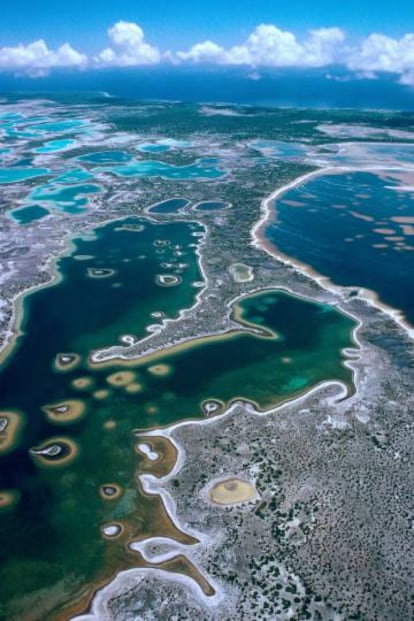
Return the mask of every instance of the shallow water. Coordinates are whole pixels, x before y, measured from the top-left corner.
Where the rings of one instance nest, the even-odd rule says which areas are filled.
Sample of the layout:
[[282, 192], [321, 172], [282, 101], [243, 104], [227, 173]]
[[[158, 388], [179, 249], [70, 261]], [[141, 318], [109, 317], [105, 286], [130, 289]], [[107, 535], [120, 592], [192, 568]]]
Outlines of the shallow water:
[[171, 138], [165, 138], [167, 139], [162, 139], [152, 142], [146, 142], [139, 144], [136, 148], [140, 151], [146, 153], [160, 153], [168, 151], [172, 149], [183, 149], [191, 146], [191, 142], [186, 140], [178, 140]]
[[36, 187], [30, 194], [27, 200], [35, 202], [43, 202], [53, 208], [59, 209], [68, 214], [74, 214], [82, 212], [86, 207], [88, 203], [88, 196], [102, 192], [101, 187], [95, 184], [81, 184], [70, 186], [63, 186], [57, 183], [49, 182], [49, 183]]
[[55, 140], [47, 142], [43, 146], [35, 148], [33, 152], [41, 154], [55, 153], [66, 150], [67, 148], [72, 147], [76, 145], [76, 140], [70, 139], [62, 139], [60, 140]]
[[161, 144], [153, 143], [143, 143], [139, 145], [138, 144], [137, 149], [140, 151], [146, 153], [160, 153], [165, 152], [170, 150], [170, 146]]
[[0, 184], [9, 184], [24, 181], [49, 174], [49, 170], [46, 168], [0, 168]]
[[286, 160], [295, 160], [304, 157], [308, 150], [306, 146], [300, 143], [274, 140], [256, 140], [251, 143], [250, 146], [261, 153], [265, 156], [273, 159]]

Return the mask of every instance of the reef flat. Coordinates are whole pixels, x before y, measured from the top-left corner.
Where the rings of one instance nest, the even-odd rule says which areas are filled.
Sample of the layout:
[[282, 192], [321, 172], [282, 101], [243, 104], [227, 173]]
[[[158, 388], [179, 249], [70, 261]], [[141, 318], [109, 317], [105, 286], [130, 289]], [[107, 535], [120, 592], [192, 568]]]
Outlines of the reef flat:
[[[307, 174], [344, 173], [377, 166], [383, 180], [409, 199], [413, 120], [408, 115], [366, 112], [236, 109], [159, 103], [137, 104], [96, 99], [92, 102], [11, 100], [0, 109], [3, 167], [47, 171], [44, 176], [20, 179], [4, 173], [1, 194], [1, 317], [3, 352], [0, 433], [9, 412], [23, 422], [0, 458], [0, 509], [1, 547], [0, 616], [11, 620], [114, 619], [199, 619], [411, 618], [413, 549], [410, 538], [410, 467], [413, 344], [402, 322], [360, 292], [361, 282], [336, 287], [295, 262], [257, 233], [269, 221], [269, 196]], [[14, 210], [30, 207], [35, 199], [47, 213], [30, 210], [19, 219]], [[362, 141], [349, 142], [356, 127], [367, 128]], [[368, 220], [346, 213], [367, 228]], [[357, 213], [372, 217], [367, 204]]]

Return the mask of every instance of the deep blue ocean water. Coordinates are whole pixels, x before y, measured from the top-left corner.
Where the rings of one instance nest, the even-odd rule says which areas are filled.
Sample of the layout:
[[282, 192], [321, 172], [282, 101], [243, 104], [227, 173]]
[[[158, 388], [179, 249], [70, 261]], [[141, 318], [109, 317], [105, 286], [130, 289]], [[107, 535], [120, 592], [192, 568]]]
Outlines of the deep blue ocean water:
[[338, 68], [320, 69], [269, 69], [252, 72], [249, 68], [185, 67], [158, 66], [147, 68], [122, 68], [81, 72], [69, 70], [55, 71], [47, 77], [35, 80], [28, 77], [16, 77], [11, 74], [0, 74], [0, 93], [20, 92], [38, 95], [54, 92], [76, 95], [82, 93], [107, 93], [113, 97], [137, 100], [169, 100], [195, 102], [219, 102], [271, 106], [395, 109], [409, 111], [414, 111], [414, 88], [399, 85], [397, 76], [383, 73], [378, 80], [357, 79], [348, 72]]

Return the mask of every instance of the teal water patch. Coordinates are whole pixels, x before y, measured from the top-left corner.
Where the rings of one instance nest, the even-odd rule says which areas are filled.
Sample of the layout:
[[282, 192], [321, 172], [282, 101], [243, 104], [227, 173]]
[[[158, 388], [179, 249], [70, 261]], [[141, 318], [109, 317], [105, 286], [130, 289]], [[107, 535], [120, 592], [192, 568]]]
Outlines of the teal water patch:
[[196, 210], [205, 211], [210, 211], [214, 210], [223, 209], [229, 207], [229, 204], [225, 202], [221, 201], [205, 201], [200, 203], [196, 205]]
[[63, 133], [80, 129], [84, 129], [89, 127], [89, 122], [79, 119], [73, 119], [75, 120], [53, 121], [48, 121], [43, 123], [35, 124], [31, 126], [31, 130], [37, 131], [41, 133]]
[[16, 209], [11, 211], [10, 214], [19, 224], [27, 224], [33, 221], [38, 220], [44, 217], [49, 214], [49, 211], [43, 207], [38, 205], [29, 205], [29, 206]]
[[11, 165], [11, 168], [23, 168], [27, 169], [28, 168], [32, 168], [33, 158], [29, 156], [21, 159]]
[[404, 162], [412, 164], [414, 163], [414, 144], [400, 144], [396, 145], [382, 144], [372, 144], [368, 147], [370, 155], [371, 155], [376, 159], [386, 159], [390, 157], [402, 163]]
[[7, 138], [22, 139], [36, 139], [42, 137], [42, 133], [38, 131], [32, 131], [28, 129], [20, 129], [16, 128], [12, 123], [8, 125], [0, 126], [4, 133]]
[[309, 383], [308, 379], [309, 378], [297, 376], [299, 377], [294, 377], [290, 378], [288, 382], [284, 385], [283, 389], [287, 391], [287, 392], [291, 391], [294, 392], [301, 390], [306, 387]]
[[183, 166], [175, 166], [159, 161], [154, 161], [148, 160], [138, 161], [134, 160], [125, 165], [106, 167], [98, 167], [93, 169], [93, 173], [108, 172], [123, 177], [153, 177], [158, 176], [166, 179], [175, 180], [188, 180], [192, 179], [203, 180], [221, 179], [226, 173], [220, 170], [216, 166], [216, 161], [212, 162], [206, 158], [197, 160], [194, 164]]
[[84, 162], [88, 162], [96, 164], [115, 163], [122, 163], [130, 161], [133, 157], [131, 155], [123, 151], [106, 151], [102, 152], [99, 152], [84, 154], [75, 159], [79, 161]]
[[8, 154], [9, 156], [12, 152], [11, 149], [7, 148], [2, 148], [4, 149], [0, 149], [0, 162], [2, 162], [6, 161]]
[[59, 140], [55, 140], [47, 142], [43, 146], [35, 148], [33, 151], [36, 153], [43, 154], [54, 153], [66, 150], [67, 149], [76, 145], [76, 140], [72, 139], [63, 139]]
[[137, 149], [140, 151], [146, 153], [146, 152], [151, 153], [156, 153], [165, 152], [169, 150], [171, 148], [167, 145], [165, 145], [154, 143], [143, 143], [139, 145], [138, 144]]
[[50, 170], [46, 168], [0, 168], [0, 184], [10, 184], [28, 180], [49, 174]]
[[300, 143], [271, 140], [257, 140], [250, 143], [250, 146], [254, 149], [260, 152], [264, 156], [274, 159], [287, 160], [294, 160], [302, 158], [306, 155], [307, 147]]
[[0, 121], [5, 122], [3, 121], [10, 122], [18, 122], [24, 120], [26, 120], [26, 118], [23, 114], [19, 113], [13, 113], [10, 112], [6, 113], [1, 113], [0, 116]]
[[94, 175], [91, 174], [83, 169], [80, 168], [76, 169], [70, 170], [59, 176], [54, 178], [54, 183], [69, 184], [77, 183], [87, 181], [93, 179]]
[[173, 199], [168, 199], [150, 207], [147, 211], [151, 213], [164, 214], [168, 214], [177, 213], [181, 209], [187, 206], [191, 202], [184, 198], [171, 198]]
[[51, 208], [56, 208], [66, 213], [74, 215], [83, 212], [88, 202], [88, 196], [102, 192], [101, 186], [93, 184], [82, 184], [70, 186], [61, 186], [53, 182], [34, 188], [27, 199], [32, 202], [48, 202]]
[[291, 189], [280, 197], [276, 202], [277, 219], [266, 227], [266, 236], [281, 252], [310, 266], [339, 285], [361, 287], [375, 291], [383, 302], [402, 311], [410, 322], [414, 325], [414, 299], [412, 285], [414, 281], [414, 188], [410, 191], [400, 186], [401, 182], [385, 172], [380, 175], [364, 172], [353, 172], [345, 174], [330, 174], [310, 179], [302, 185]]
[[161, 139], [151, 142], [145, 142], [138, 145], [137, 149], [142, 152], [147, 152], [152, 153], [163, 152], [168, 151], [172, 149], [182, 149], [190, 147], [193, 144], [187, 140], [179, 140], [171, 138], [164, 138], [166, 139]]

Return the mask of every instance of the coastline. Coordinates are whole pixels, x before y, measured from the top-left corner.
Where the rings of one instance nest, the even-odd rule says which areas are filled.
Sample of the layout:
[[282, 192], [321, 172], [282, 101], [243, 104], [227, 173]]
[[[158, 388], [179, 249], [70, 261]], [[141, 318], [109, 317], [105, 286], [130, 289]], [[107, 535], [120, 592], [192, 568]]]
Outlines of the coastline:
[[[205, 573], [198, 564], [197, 551], [198, 546], [209, 546], [216, 542], [218, 534], [213, 539], [210, 535], [193, 529], [178, 517], [176, 503], [172, 495], [162, 485], [173, 479], [181, 469], [186, 459], [185, 446], [175, 437], [175, 431], [186, 426], [213, 425], [218, 421], [229, 416], [242, 404], [248, 413], [255, 416], [264, 416], [273, 415], [285, 407], [299, 404], [314, 394], [331, 387], [336, 388], [336, 394], [325, 397], [326, 401], [333, 405], [343, 400], [345, 393], [343, 384], [336, 381], [327, 381], [316, 386], [294, 399], [271, 408], [262, 413], [256, 410], [252, 404], [236, 401], [222, 413], [209, 419], [181, 421], [163, 429], [154, 429], [143, 433], [139, 432], [139, 437], [143, 439], [155, 436], [162, 436], [172, 443], [177, 452], [177, 459], [171, 471], [163, 477], [158, 477], [153, 474], [140, 474], [139, 479], [145, 493], [159, 495], [169, 518], [179, 530], [198, 539], [198, 543], [184, 550], [180, 543], [172, 540], [177, 556], [184, 553], [190, 562], [215, 590], [215, 594], [207, 597], [193, 578], [152, 567], [132, 568], [118, 573], [115, 579], [97, 590], [92, 600], [92, 604], [89, 612], [71, 618], [71, 621], [100, 621], [105, 608], [105, 604], [111, 595], [115, 596], [120, 592], [131, 587], [130, 578], [134, 579], [135, 585], [139, 582], [138, 578], [149, 576], [163, 577], [170, 582], [186, 586], [194, 597], [207, 608], [215, 608], [231, 595], [227, 593], [225, 587]], [[159, 542], [160, 537], [153, 537], [136, 543], [132, 542], [129, 547], [145, 553], [146, 546]], [[165, 558], [174, 558], [174, 550], [165, 554]], [[257, 503], [260, 498], [256, 498], [250, 502]]]
[[[253, 246], [264, 251], [277, 260], [294, 268], [297, 272], [309, 277], [324, 289], [333, 293], [343, 298], [343, 292], [351, 287], [336, 285], [330, 278], [321, 274], [308, 265], [279, 251], [277, 247], [265, 236], [266, 227], [277, 218], [276, 202], [279, 197], [292, 189], [305, 183], [310, 179], [332, 174], [344, 174], [348, 172], [375, 172], [389, 170], [391, 168], [363, 168], [341, 167], [329, 167], [308, 173], [277, 189], [261, 202], [261, 217], [251, 229], [252, 241]], [[356, 285], [352, 287], [358, 289], [358, 297], [386, 314], [402, 328], [403, 328], [410, 338], [414, 341], [414, 327], [406, 319], [402, 311], [382, 302], [375, 291]], [[392, 170], [406, 170], [402, 168]]]

